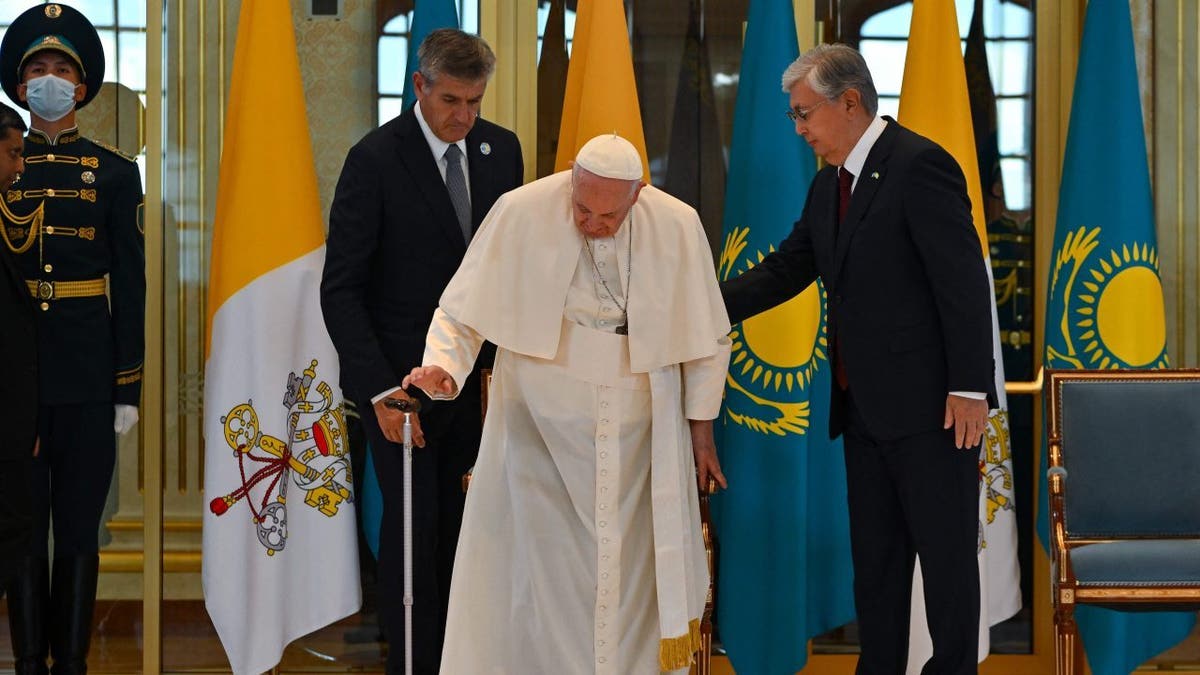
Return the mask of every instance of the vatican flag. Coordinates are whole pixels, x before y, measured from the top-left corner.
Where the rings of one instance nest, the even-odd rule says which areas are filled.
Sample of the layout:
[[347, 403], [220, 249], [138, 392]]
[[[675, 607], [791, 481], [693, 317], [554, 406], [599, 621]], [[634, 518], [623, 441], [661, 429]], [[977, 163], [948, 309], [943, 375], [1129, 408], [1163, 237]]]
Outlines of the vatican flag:
[[650, 182], [646, 149], [634, 74], [628, 30], [622, 0], [579, 0], [571, 56], [569, 63], [555, 170], [564, 170], [587, 141], [600, 134], [615, 133], [630, 141], [642, 156], [645, 182]]
[[277, 664], [287, 643], [356, 611], [360, 602], [353, 488], [338, 379], [338, 362], [321, 314], [318, 289], [326, 250], [289, 1], [255, 0], [241, 5], [219, 181], [210, 271], [204, 407], [205, 462], [202, 578], [206, 607], [235, 673], [262, 673]]
[[[994, 286], [987, 251], [981, 180], [978, 167], [965, 70], [954, 3], [943, 0], [918, 0], [914, 2], [900, 103], [899, 122], [938, 143], [957, 159], [967, 182], [974, 224], [979, 234], [990, 283]], [[1008, 416], [995, 296], [990, 299], [998, 408], [990, 412], [986, 438], [979, 457], [980, 481], [978, 561], [980, 574], [979, 662], [986, 658], [990, 650], [990, 627], [1016, 614], [1021, 607], [1013, 476]], [[925, 614], [922, 579], [918, 560], [913, 586], [908, 673], [919, 673], [933, 651]]]

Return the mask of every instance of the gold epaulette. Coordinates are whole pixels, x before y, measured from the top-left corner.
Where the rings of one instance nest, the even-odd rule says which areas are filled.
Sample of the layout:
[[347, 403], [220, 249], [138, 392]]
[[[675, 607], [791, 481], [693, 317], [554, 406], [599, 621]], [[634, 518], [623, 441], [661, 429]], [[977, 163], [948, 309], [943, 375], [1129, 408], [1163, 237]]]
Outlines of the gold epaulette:
[[89, 138], [93, 144], [114, 154], [121, 158], [131, 162], [135, 162], [136, 158], [113, 146], [98, 140]]

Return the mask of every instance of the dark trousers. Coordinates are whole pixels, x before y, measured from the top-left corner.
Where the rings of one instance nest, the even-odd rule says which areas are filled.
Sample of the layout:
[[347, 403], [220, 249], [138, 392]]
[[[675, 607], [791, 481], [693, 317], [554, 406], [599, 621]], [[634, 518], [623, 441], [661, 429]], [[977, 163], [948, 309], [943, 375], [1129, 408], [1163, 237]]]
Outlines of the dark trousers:
[[[20, 559], [22, 566], [9, 599], [10, 625], [17, 673], [40, 675], [47, 672], [46, 661], [48, 654], [54, 658], [52, 673], [66, 675], [85, 673], [91, 632], [98, 571], [98, 530], [115, 465], [116, 441], [113, 428], [114, 410], [112, 403], [39, 406], [38, 420], [39, 454], [31, 461], [29, 487], [33, 534]], [[52, 565], [47, 561], [51, 521], [53, 525], [54, 557]]]
[[855, 574], [854, 589], [861, 649], [857, 670], [858, 675], [892, 675], [905, 672], [908, 648], [911, 588], [915, 556], [919, 554], [924, 582], [925, 605], [934, 652], [922, 671], [923, 675], [976, 674], [979, 612], [978, 539], [978, 448], [963, 451], [954, 447], [953, 430], [940, 430], [891, 441], [872, 439], [850, 395], [846, 396], [847, 425], [844, 438], [852, 553]]
[[[481, 426], [479, 376], [472, 375], [456, 402], [423, 402], [425, 408], [419, 415], [427, 446], [414, 449], [412, 473], [413, 498], [413, 670], [419, 674], [436, 674], [439, 668], [453, 564], [465, 499], [461, 477], [472, 467], [478, 452]], [[369, 442], [383, 498], [377, 580], [380, 623], [388, 643], [387, 673], [404, 673], [403, 540], [403, 446], [386, 441], [379, 429], [372, 405], [367, 400], [358, 407]]]
[[5, 593], [17, 572], [24, 552], [28, 550], [31, 527], [31, 506], [29, 492], [29, 481], [31, 458], [27, 456], [19, 459], [0, 460], [0, 551], [5, 551], [0, 556], [0, 596]]
[[116, 437], [113, 429], [114, 407], [112, 403], [91, 403], [71, 405], [44, 405], [39, 408], [39, 427], [40, 449], [32, 464], [31, 494], [34, 519], [30, 554], [46, 559], [51, 512], [53, 516], [55, 557], [97, 553], [99, 526], [114, 471], [116, 454]]

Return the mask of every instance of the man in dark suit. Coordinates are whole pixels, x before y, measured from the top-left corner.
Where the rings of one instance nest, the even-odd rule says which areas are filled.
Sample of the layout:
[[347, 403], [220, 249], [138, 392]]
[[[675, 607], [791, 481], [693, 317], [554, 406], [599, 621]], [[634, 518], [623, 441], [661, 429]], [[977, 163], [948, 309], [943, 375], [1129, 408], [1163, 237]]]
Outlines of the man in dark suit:
[[953, 158], [938, 145], [877, 114], [877, 94], [862, 55], [845, 45], [821, 45], [803, 55], [784, 72], [795, 129], [828, 164], [812, 181], [803, 213], [777, 251], [742, 275], [725, 283], [722, 289], [732, 321], [740, 321], [792, 298], [820, 276], [828, 295], [828, 320], [834, 372], [830, 420], [831, 437], [844, 432], [855, 593], [861, 649], [857, 673], [894, 675], [905, 671], [914, 556], [919, 554], [925, 579], [925, 601], [934, 653], [923, 674], [976, 673], [980, 586], [976, 558], [978, 498], [978, 451], [994, 389], [988, 280], [980, 243], [972, 223], [964, 175]]
[[[31, 501], [29, 491], [31, 460], [35, 447], [37, 428], [37, 383], [35, 315], [31, 296], [6, 246], [0, 246], [0, 327], [0, 353], [11, 355], [6, 364], [4, 377], [0, 377], [0, 428], [4, 429], [4, 438], [0, 440], [0, 552], [26, 551], [32, 527]], [[0, 103], [0, 193], [6, 192], [24, 170], [23, 157], [25, 123], [13, 109]], [[0, 596], [6, 591], [22, 557], [8, 553], [0, 556]]]
[[[418, 101], [414, 107], [363, 137], [348, 153], [331, 210], [322, 293], [324, 318], [341, 360], [342, 384], [348, 396], [357, 401], [383, 495], [378, 578], [380, 620], [389, 645], [387, 673], [403, 671], [402, 415], [384, 406], [385, 398], [409, 398], [399, 386], [404, 375], [420, 364], [427, 330], [441, 294], [460, 263], [472, 234], [499, 195], [522, 184], [523, 166], [519, 142], [513, 133], [477, 117], [496, 59], [485, 41], [457, 30], [443, 29], [430, 33], [419, 48], [419, 69], [412, 77]], [[414, 666], [419, 674], [438, 672], [453, 561], [464, 505], [461, 477], [474, 463], [481, 433], [480, 378], [476, 370], [457, 401], [432, 404], [425, 398], [413, 425], [414, 444], [425, 449], [414, 454], [413, 483], [414, 604], [413, 609]]]

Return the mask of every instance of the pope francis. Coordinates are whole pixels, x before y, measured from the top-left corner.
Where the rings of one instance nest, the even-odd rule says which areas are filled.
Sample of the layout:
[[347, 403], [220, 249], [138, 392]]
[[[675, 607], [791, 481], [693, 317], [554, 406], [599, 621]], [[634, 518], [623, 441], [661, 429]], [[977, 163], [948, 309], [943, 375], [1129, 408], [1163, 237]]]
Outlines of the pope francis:
[[437, 398], [454, 397], [486, 339], [498, 347], [480, 451], [468, 497], [454, 568], [441, 671], [450, 674], [594, 673], [615, 675], [686, 671], [699, 644], [699, 621], [708, 584], [697, 505], [697, 477], [724, 485], [712, 439], [712, 420], [718, 414], [729, 355], [729, 326], [704, 232], [693, 208], [642, 182], [642, 162], [634, 146], [617, 135], [594, 137], [580, 150], [572, 167], [501, 196], [481, 226], [460, 268], [444, 292], [427, 337], [423, 364], [404, 379]]

